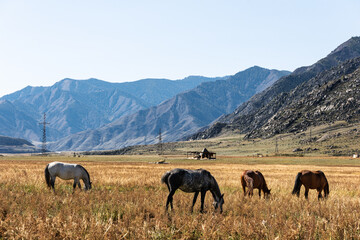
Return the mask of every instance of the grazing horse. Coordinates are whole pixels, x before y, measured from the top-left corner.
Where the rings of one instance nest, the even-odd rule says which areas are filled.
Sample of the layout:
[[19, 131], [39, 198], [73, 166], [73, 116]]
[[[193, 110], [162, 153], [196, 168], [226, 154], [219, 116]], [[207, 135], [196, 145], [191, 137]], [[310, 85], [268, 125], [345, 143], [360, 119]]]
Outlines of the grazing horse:
[[192, 204], [191, 211], [192, 212], [199, 193], [201, 193], [201, 207], [200, 212], [203, 212], [205, 195], [208, 190], [210, 191], [214, 199], [213, 203], [215, 210], [219, 207], [220, 209], [220, 213], [222, 213], [223, 209], [222, 207], [224, 203], [223, 194], [221, 194], [218, 184], [214, 177], [207, 170], [201, 169], [193, 170], [181, 169], [177, 168], [172, 170], [165, 173], [162, 177], [161, 182], [166, 184], [168, 188], [169, 192], [167, 199], [166, 206], [167, 211], [169, 203], [173, 210], [173, 195], [178, 188], [187, 193], [195, 192]]
[[73, 191], [75, 191], [76, 186], [77, 186], [81, 189], [80, 179], [82, 179], [85, 185], [85, 190], [87, 190], [91, 189], [91, 185], [90, 176], [86, 169], [80, 165], [76, 164], [63, 163], [59, 162], [52, 162], [47, 165], [45, 169], [45, 179], [48, 186], [48, 187], [53, 189], [53, 190], [55, 194], [55, 188], [54, 186], [56, 177], [66, 180], [74, 179], [73, 187]]
[[297, 174], [295, 181], [294, 190], [293, 188], [292, 194], [296, 194], [299, 198], [300, 190], [301, 186], [304, 185], [305, 189], [305, 198], [308, 199], [308, 195], [309, 189], [316, 189], [318, 192], [318, 199], [322, 198], [322, 197], [321, 193], [323, 189], [325, 198], [329, 195], [329, 185], [327, 179], [325, 175], [322, 171], [314, 171], [316, 172], [305, 170], [303, 170]]
[[[264, 198], [268, 195], [269, 195], [271, 190], [269, 189], [268, 188], [264, 177], [261, 172], [257, 171], [248, 170], [244, 171], [241, 177], [241, 182], [245, 197], [247, 194], [252, 197], [253, 193], [253, 189], [255, 188], [259, 189], [259, 197], [261, 197], [261, 190], [262, 190], [264, 194]], [[248, 189], [247, 193], [246, 191], [246, 186]]]

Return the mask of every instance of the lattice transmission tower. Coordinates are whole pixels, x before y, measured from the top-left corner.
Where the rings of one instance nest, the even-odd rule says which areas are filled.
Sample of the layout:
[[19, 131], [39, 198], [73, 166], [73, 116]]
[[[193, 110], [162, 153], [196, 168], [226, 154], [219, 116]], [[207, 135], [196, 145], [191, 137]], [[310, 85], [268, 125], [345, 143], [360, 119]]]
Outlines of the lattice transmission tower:
[[43, 121], [38, 124], [42, 125], [42, 154], [45, 154], [47, 150], [47, 146], [45, 145], [47, 145], [46, 134], [46, 125], [50, 123], [46, 122], [46, 113], [44, 113], [43, 117]]

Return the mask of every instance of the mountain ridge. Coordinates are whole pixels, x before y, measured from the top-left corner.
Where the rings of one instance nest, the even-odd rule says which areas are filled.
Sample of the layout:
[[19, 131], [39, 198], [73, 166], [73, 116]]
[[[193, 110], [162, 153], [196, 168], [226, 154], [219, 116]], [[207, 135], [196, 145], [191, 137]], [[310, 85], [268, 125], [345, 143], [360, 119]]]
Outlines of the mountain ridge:
[[233, 111], [241, 102], [245, 101], [255, 93], [257, 86], [264, 82], [268, 84], [276, 80], [273, 74], [277, 74], [278, 78], [289, 73], [288, 71], [279, 71], [253, 67], [231, 76], [225, 80], [221, 79], [211, 82], [202, 83], [195, 88], [181, 93], [157, 105], [120, 118], [113, 122], [98, 129], [87, 131], [72, 135], [54, 143], [50, 147], [57, 150], [94, 150], [113, 149], [131, 145], [150, 143], [156, 143], [158, 134], [161, 128], [163, 141], [175, 141], [180, 139], [213, 121], [220, 116], [226, 113]]
[[[198, 76], [187, 78], [182, 83], [182, 80], [170, 80], [162, 79], [156, 82], [156, 79], [148, 80], [146, 79], [133, 82], [123, 83], [112, 83], [92, 78], [85, 80], [77, 80], [66, 78], [49, 87], [28, 87], [10, 94], [3, 96], [0, 100], [6, 100], [12, 104], [1, 108], [14, 113], [6, 119], [8, 113], [0, 111], [2, 118], [2, 128], [0, 128], [0, 134], [10, 136], [24, 138], [33, 141], [37, 141], [41, 140], [42, 134], [38, 122], [41, 121], [43, 113], [46, 112], [48, 119], [48, 140], [53, 141], [74, 133], [90, 129], [94, 129], [109, 123], [122, 116], [156, 105], [180, 92], [193, 88], [203, 82], [221, 79], [223, 77], [211, 78]], [[146, 87], [140, 88], [137, 86], [147, 83]], [[23, 125], [27, 125], [27, 129], [22, 129]]]

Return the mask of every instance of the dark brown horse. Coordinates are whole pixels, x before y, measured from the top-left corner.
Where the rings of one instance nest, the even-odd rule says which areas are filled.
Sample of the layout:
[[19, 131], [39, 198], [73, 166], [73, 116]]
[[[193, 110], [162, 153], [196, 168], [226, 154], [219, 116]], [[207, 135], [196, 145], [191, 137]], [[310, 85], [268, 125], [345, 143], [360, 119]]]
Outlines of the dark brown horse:
[[207, 170], [201, 169], [193, 170], [181, 169], [177, 168], [172, 170], [165, 173], [161, 178], [161, 182], [166, 184], [169, 190], [169, 194], [167, 198], [166, 207], [167, 211], [169, 203], [173, 210], [173, 196], [177, 189], [181, 189], [182, 191], [190, 193], [195, 192], [192, 204], [191, 211], [192, 211], [196, 201], [199, 193], [201, 193], [201, 205], [200, 212], [203, 212], [204, 206], [204, 202], [205, 196], [207, 191], [210, 191], [214, 199], [213, 205], [215, 209], [220, 208], [220, 214], [223, 210], [224, 198], [223, 199], [224, 194], [221, 194], [220, 189], [214, 177]]
[[322, 198], [321, 192], [324, 191], [324, 193], [325, 199], [329, 194], [329, 185], [325, 175], [322, 171], [315, 171], [315, 172], [307, 170], [303, 170], [297, 174], [295, 181], [294, 190], [293, 188], [292, 194], [296, 194], [299, 198], [300, 190], [301, 186], [304, 185], [305, 189], [305, 198], [308, 199], [308, 195], [309, 189], [316, 189], [318, 192], [318, 199]]
[[[259, 197], [261, 197], [261, 189], [263, 192], [265, 198], [269, 193], [270, 195], [270, 189], [268, 189], [265, 179], [261, 172], [257, 171], [248, 170], [244, 171], [241, 177], [241, 181], [244, 193], [244, 195], [247, 195], [252, 196], [253, 194], [253, 189], [255, 188], [259, 189]], [[246, 191], [246, 186], [248, 189], [247, 193]]]

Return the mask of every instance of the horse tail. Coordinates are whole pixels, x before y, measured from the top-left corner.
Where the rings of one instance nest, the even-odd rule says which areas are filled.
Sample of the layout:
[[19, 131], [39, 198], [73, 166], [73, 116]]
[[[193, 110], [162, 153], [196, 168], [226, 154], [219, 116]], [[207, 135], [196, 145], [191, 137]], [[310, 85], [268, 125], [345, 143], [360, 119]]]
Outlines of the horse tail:
[[327, 179], [325, 175], [322, 171], [319, 170], [318, 172], [322, 175], [325, 180], [324, 192], [325, 196], [326, 198], [329, 193], [329, 185]]
[[329, 194], [329, 185], [327, 180], [325, 177], [326, 183], [326, 184], [324, 188], [325, 196], [326, 198]]
[[299, 194], [300, 192], [301, 185], [302, 185], [300, 177], [303, 175], [301, 174], [303, 173], [299, 172], [296, 177], [295, 182], [294, 188], [293, 189], [292, 194]]
[[48, 168], [49, 166], [49, 164], [48, 164], [45, 169], [45, 179], [48, 187], [51, 187], [50, 178], [50, 173]]
[[244, 175], [244, 180], [246, 184], [246, 185], [248, 188], [248, 192], [247, 192], [249, 196], [253, 195], [253, 179], [247, 175]]

